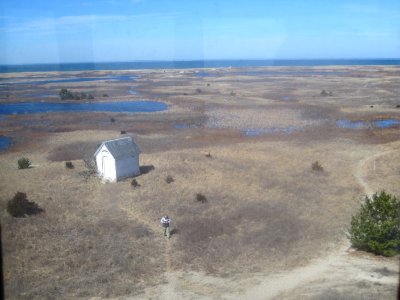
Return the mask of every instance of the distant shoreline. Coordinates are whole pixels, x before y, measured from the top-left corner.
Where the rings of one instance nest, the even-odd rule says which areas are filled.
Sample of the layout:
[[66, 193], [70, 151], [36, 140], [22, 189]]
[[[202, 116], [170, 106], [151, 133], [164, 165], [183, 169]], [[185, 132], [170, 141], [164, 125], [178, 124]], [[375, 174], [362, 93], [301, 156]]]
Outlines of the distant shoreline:
[[204, 68], [242, 67], [263, 67], [276, 66], [280, 67], [287, 66], [309, 67], [320, 66], [362, 66], [367, 65], [376, 66], [380, 65], [387, 66], [400, 66], [400, 58], [392, 59], [304, 59], [250, 60], [204, 60], [182, 61], [148, 61], [126, 62], [111, 62], [89, 63], [71, 63], [49, 64], [36, 64], [14, 65], [0, 65], [0, 73], [29, 72], [47, 72], [56, 71], [60, 72], [67, 71], [98, 71], [105, 70], [160, 69], [181, 69]]

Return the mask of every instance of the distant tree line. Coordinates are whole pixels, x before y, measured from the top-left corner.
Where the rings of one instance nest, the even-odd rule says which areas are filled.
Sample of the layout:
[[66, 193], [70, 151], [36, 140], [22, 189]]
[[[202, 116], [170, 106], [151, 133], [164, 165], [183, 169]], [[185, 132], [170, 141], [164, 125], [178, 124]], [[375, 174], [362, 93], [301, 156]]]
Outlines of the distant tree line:
[[72, 92], [67, 89], [63, 88], [62, 88], [59, 93], [61, 100], [84, 100], [88, 99], [90, 100], [95, 98], [92, 93], [78, 92]]

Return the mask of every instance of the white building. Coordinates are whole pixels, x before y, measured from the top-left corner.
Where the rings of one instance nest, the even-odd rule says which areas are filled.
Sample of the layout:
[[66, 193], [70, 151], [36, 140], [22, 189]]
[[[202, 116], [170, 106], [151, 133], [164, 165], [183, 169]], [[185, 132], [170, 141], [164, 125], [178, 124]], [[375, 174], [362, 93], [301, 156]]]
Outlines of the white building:
[[96, 160], [98, 174], [101, 178], [114, 182], [129, 177], [135, 176], [140, 174], [139, 163], [139, 158], [140, 150], [131, 137], [126, 137], [119, 139], [104, 141], [97, 150], [94, 155]]

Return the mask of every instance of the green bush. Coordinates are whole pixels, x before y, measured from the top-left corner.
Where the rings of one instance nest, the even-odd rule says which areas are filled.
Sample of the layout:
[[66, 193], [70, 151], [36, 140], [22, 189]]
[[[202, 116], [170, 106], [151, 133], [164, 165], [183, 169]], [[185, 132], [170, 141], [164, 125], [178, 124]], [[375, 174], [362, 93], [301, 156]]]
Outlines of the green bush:
[[168, 175], [165, 179], [166, 183], [170, 184], [170, 183], [174, 182], [174, 178], [170, 175]]
[[348, 236], [353, 247], [380, 255], [388, 256], [392, 256], [400, 253], [400, 202], [395, 196], [385, 193], [383, 190], [379, 195], [376, 193], [372, 196], [372, 200], [368, 197], [365, 198], [365, 203], [361, 206], [360, 210], [356, 215], [352, 217], [350, 230]]
[[136, 179], [133, 179], [131, 182], [131, 186], [134, 187], [140, 187], [140, 185]]
[[330, 91], [328, 92], [324, 90], [322, 90], [320, 94], [322, 96], [333, 96], [333, 92]]
[[321, 164], [317, 161], [314, 162], [314, 164], [313, 162], [311, 167], [313, 171], [323, 171], [323, 168]]
[[196, 196], [196, 200], [199, 202], [204, 203], [208, 202], [208, 200], [206, 196], [200, 193], [197, 193]]
[[7, 210], [10, 215], [14, 217], [23, 217], [26, 215], [30, 215], [39, 213], [43, 211], [35, 202], [28, 201], [27, 198], [26, 193], [18, 192], [17, 192], [13, 198], [7, 202]]
[[64, 88], [62, 88], [59, 93], [59, 95], [61, 99], [61, 100], [65, 100], [74, 99], [74, 94], [68, 90]]
[[26, 169], [30, 167], [31, 165], [31, 163], [29, 159], [24, 157], [22, 158], [20, 158], [17, 163], [18, 163], [18, 168], [21, 169]]

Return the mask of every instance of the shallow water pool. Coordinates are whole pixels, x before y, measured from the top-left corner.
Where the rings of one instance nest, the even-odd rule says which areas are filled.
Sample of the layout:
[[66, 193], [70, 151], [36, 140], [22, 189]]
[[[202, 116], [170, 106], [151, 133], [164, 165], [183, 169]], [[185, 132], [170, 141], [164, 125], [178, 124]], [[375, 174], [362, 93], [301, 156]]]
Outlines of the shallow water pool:
[[132, 113], [165, 111], [168, 107], [166, 103], [154, 101], [128, 101], [124, 102], [106, 102], [84, 103], [58, 103], [36, 102], [12, 103], [0, 104], [0, 115], [26, 114], [58, 112], [123, 112]]
[[0, 136], [0, 152], [7, 150], [10, 146], [12, 142], [11, 138], [4, 136]]
[[385, 119], [370, 121], [351, 121], [346, 119], [342, 119], [337, 121], [336, 122], [336, 127], [340, 128], [349, 129], [357, 129], [378, 128], [383, 129], [387, 128], [390, 128], [400, 124], [400, 120], [392, 119]]

